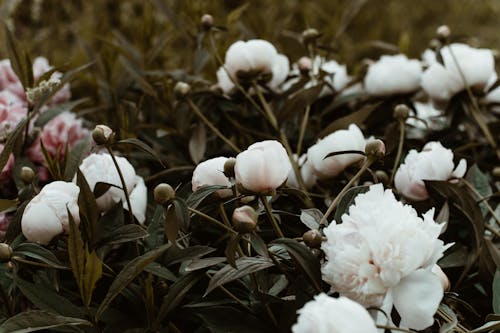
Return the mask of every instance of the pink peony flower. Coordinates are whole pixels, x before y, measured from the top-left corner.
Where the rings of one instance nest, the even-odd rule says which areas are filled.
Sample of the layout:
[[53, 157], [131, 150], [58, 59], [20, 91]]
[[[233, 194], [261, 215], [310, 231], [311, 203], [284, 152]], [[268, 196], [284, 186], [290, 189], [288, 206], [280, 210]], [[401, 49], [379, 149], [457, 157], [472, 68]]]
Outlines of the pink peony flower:
[[27, 109], [23, 103], [23, 101], [19, 99], [19, 97], [8, 90], [4, 90], [0, 92], [0, 136], [4, 136], [8, 134], [11, 130], [15, 128], [22, 119], [27, 116]]
[[26, 155], [31, 161], [35, 162], [44, 163], [44, 159], [40, 143], [41, 141], [48, 152], [53, 158], [59, 150], [59, 154], [64, 154], [66, 143], [70, 149], [80, 140], [89, 135], [89, 131], [82, 126], [82, 120], [76, 118], [75, 114], [70, 112], [63, 112], [47, 123], [43, 128], [39, 136], [35, 141], [33, 145], [26, 150]]
[[467, 165], [465, 158], [461, 160], [454, 170], [453, 151], [442, 146], [440, 142], [429, 142], [424, 146], [422, 151], [410, 150], [403, 163], [399, 166], [394, 179], [396, 189], [405, 197], [415, 201], [426, 200], [429, 196], [425, 186], [424, 180], [448, 180], [452, 178], [462, 178], [466, 171]]

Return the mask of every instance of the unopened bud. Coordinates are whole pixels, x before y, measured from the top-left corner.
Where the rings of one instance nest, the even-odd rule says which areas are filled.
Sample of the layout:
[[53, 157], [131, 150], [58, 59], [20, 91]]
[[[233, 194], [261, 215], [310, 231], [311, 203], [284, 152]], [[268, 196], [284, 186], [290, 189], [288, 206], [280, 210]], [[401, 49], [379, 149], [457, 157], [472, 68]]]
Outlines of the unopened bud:
[[34, 181], [35, 177], [35, 172], [30, 167], [24, 166], [23, 166], [20, 171], [20, 179], [26, 184], [30, 184]]
[[160, 183], [162, 184], [157, 185], [154, 190], [154, 200], [159, 204], [164, 206], [170, 204], [175, 198], [175, 191], [170, 185], [165, 183]]
[[312, 62], [310, 58], [308, 57], [301, 57], [298, 61], [298, 66], [301, 73], [301, 74], [306, 75], [307, 75], [312, 68]]
[[386, 151], [384, 141], [377, 139], [370, 141], [365, 145], [365, 153], [368, 158], [374, 159], [378, 159], [384, 157]]
[[320, 248], [322, 243], [322, 238], [323, 240], [322, 234], [317, 230], [313, 229], [304, 233], [302, 238], [303, 238], [304, 243], [309, 247], [314, 249], [316, 248]]
[[380, 183], [384, 184], [388, 184], [389, 180], [389, 176], [388, 175], [385, 171], [381, 170], [377, 170], [376, 172], [375, 170], [375, 175]]
[[308, 44], [316, 42], [316, 41], [321, 35], [317, 30], [313, 28], [310, 28], [303, 31], [302, 36], [304, 44]]
[[177, 83], [174, 88], [174, 93], [177, 98], [180, 99], [184, 97], [189, 93], [190, 89], [190, 85], [184, 82], [177, 82]]
[[26, 98], [30, 104], [35, 104], [41, 100], [45, 96], [46, 96], [58, 88], [61, 81], [55, 77], [50, 79], [39, 82], [37, 86], [33, 88], [28, 88], [26, 91]]
[[429, 43], [429, 47], [430, 49], [435, 51], [440, 49], [442, 45], [442, 43], [437, 39], [432, 39]]
[[500, 166], [496, 166], [498, 167], [494, 167], [492, 171], [492, 175], [496, 178], [500, 178]]
[[439, 40], [443, 42], [443, 43], [447, 41], [451, 33], [451, 32], [450, 28], [446, 25], [442, 25], [438, 27], [436, 31], [436, 34]]
[[0, 261], [5, 262], [3, 261], [8, 261], [12, 257], [13, 251], [9, 244], [4, 243], [0, 243]]
[[405, 121], [409, 116], [410, 115], [410, 111], [409, 107], [404, 104], [398, 104], [394, 109], [393, 115], [396, 119]]
[[228, 158], [224, 164], [224, 172], [223, 170], [224, 175], [228, 178], [234, 178], [235, 176], [235, 172], [234, 168], [235, 168], [236, 159], [231, 157], [232, 158]]
[[207, 31], [211, 29], [214, 23], [214, 19], [213, 19], [212, 15], [208, 14], [204, 14], [201, 19], [201, 25], [203, 29]]
[[109, 127], [105, 125], [97, 125], [94, 129], [92, 133], [92, 137], [95, 143], [99, 145], [111, 144], [114, 136], [113, 130]]
[[232, 219], [234, 225], [234, 229], [239, 233], [249, 233], [253, 231], [256, 227], [258, 219], [258, 215], [253, 207], [246, 205], [235, 209], [233, 212]]

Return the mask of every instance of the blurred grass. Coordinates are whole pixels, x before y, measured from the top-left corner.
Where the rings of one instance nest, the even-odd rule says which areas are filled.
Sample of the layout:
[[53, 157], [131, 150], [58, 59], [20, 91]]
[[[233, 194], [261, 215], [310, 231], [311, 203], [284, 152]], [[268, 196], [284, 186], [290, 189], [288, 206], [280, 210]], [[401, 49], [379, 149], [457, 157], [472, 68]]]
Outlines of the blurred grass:
[[[118, 33], [137, 49], [139, 59], [155, 46], [161, 46], [159, 56], [144, 66], [148, 68], [171, 70], [178, 68], [190, 68], [193, 61], [200, 16], [207, 12], [214, 16], [215, 24], [227, 27], [229, 31], [219, 34], [220, 54], [235, 40], [258, 37], [270, 40], [293, 61], [305, 54], [300, 41], [300, 34], [307, 27], [314, 27], [324, 34], [321, 43], [334, 49], [334, 57], [352, 66], [367, 56], [374, 57], [388, 50], [377, 49], [372, 42], [378, 40], [399, 46], [402, 51], [412, 56], [419, 56], [433, 36], [437, 25], [446, 24], [450, 26], [455, 40], [467, 40], [475, 44], [496, 49], [500, 48], [500, 0], [374, 0], [268, 1], [263, 0], [245, 1], [125, 0], [63, 1], [55, 0], [2, 0], [0, 4], [0, 18], [12, 29], [32, 56], [44, 55], [56, 66], [67, 64], [73, 67], [88, 62], [92, 54], [109, 52], [105, 45], [118, 37]], [[206, 78], [214, 79], [214, 65], [206, 68]], [[0, 56], [6, 57], [5, 49], [0, 47]], [[0, 34], [0, 45], [4, 45], [4, 35]]]

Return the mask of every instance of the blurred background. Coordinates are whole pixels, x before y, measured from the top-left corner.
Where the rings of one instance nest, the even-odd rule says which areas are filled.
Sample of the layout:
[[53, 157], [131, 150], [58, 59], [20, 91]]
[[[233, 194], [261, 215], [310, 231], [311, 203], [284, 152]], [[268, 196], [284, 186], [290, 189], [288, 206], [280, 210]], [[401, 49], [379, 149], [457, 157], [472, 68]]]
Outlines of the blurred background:
[[[445, 23], [451, 27], [454, 40], [466, 40], [472, 44], [496, 49], [500, 48], [500, 0], [321, 0], [317, 1], [295, 0], [280, 1], [258, 0], [251, 1], [225, 0], [188, 1], [184, 0], [79, 0], [2, 0], [0, 4], [0, 19], [11, 28], [29, 51], [32, 56], [43, 55], [57, 66], [65, 64], [75, 65], [86, 63], [90, 51], [100, 50], [117, 38], [124, 38], [143, 55], [161, 42], [160, 55], [152, 66], [166, 69], [187, 68], [191, 65], [201, 16], [205, 13], [213, 14], [216, 25], [227, 27], [227, 31], [218, 35], [221, 53], [235, 40], [259, 37], [270, 40], [294, 61], [305, 53], [300, 40], [301, 31], [309, 27], [318, 29], [324, 36], [321, 43], [330, 49], [334, 58], [352, 65], [365, 56], [376, 57], [378, 53], [388, 53], [396, 48], [416, 58], [428, 44], [438, 26]], [[0, 48], [0, 55], [6, 57], [5, 48]], [[0, 42], [4, 39], [3, 33]]]

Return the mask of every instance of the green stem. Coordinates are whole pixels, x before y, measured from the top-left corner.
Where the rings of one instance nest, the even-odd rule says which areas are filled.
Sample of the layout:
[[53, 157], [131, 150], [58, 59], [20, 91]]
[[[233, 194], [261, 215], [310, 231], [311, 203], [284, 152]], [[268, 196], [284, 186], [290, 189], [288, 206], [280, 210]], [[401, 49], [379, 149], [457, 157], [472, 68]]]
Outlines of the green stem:
[[405, 120], [402, 119], [398, 119], [399, 123], [399, 139], [397, 153], [394, 163], [390, 179], [388, 184], [390, 187], [394, 180], [394, 179], [402, 154], [403, 147], [405, 135]]
[[257, 83], [253, 80], [252, 85], [252, 86], [255, 91], [260, 102], [270, 123], [274, 129], [278, 131], [279, 129], [278, 123], [276, 118], [274, 114], [269, 105], [265, 99], [260, 88], [259, 88]]
[[335, 198], [330, 205], [328, 209], [324, 215], [320, 220], [318, 228], [319, 228], [325, 225], [327, 220], [329, 216], [333, 211], [336, 207], [340, 200], [348, 189], [352, 187], [352, 186], [360, 177], [370, 166], [370, 165], [375, 161], [369, 158], [368, 157], [360, 169], [350, 180], [344, 187], [341, 191]]
[[188, 210], [192, 213], [200, 216], [201, 217], [202, 217], [208, 221], [224, 229], [231, 233], [236, 235], [238, 233], [223, 223], [212, 217], [202, 212], [197, 210], [190, 207], [188, 207]]
[[285, 237], [279, 226], [278, 222], [277, 222], [272, 213], [272, 209], [267, 200], [265, 195], [259, 195], [259, 197], [265, 209], [267, 215], [278, 237], [283, 238]]
[[210, 128], [213, 132], [237, 153], [241, 152], [241, 150], [232, 142], [224, 135], [212, 124], [208, 118], [206, 118], [196, 104], [189, 98], [187, 98], [187, 101], [190, 107], [195, 113], [203, 122], [204, 124]]
[[297, 146], [297, 155], [300, 157], [302, 150], [302, 145], [305, 133], [305, 132], [309, 118], [310, 110], [310, 105], [308, 105], [305, 110], [305, 113], [301, 123], [299, 134], [299, 136]]
[[127, 204], [131, 223], [134, 223], [134, 217], [131, 204], [128, 190], [126, 185], [125, 180], [119, 166], [112, 150], [109, 145], [106, 145], [106, 149], [107, 149], [111, 157], [119, 176], [122, 185], [122, 189], [125, 195], [126, 200]]

